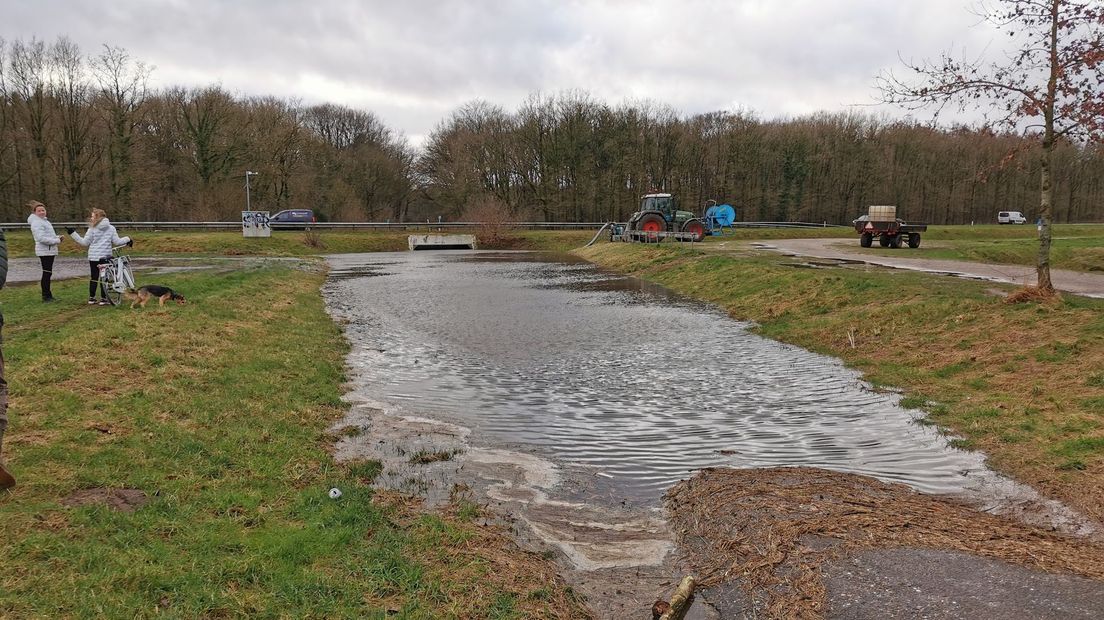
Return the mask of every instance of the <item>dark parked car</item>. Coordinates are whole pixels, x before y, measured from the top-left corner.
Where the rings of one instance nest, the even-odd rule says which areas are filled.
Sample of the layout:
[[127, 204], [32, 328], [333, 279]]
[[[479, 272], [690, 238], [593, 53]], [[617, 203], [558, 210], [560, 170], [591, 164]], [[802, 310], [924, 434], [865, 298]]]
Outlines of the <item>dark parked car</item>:
[[317, 220], [312, 210], [308, 209], [292, 209], [280, 211], [270, 218], [270, 225], [274, 228], [309, 228], [311, 224], [316, 223]]

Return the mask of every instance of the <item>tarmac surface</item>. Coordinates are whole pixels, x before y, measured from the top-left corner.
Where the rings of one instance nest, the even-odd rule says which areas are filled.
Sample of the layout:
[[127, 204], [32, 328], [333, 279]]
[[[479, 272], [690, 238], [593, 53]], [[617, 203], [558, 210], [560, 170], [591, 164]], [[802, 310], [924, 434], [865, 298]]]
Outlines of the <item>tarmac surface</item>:
[[[302, 259], [293, 257], [217, 257], [213, 258], [201, 257], [132, 257], [130, 264], [134, 271], [151, 275], [178, 272], [220, 270], [228, 270], [251, 267], [272, 263], [291, 264], [300, 266], [307, 263]], [[37, 283], [41, 276], [41, 265], [38, 258], [21, 257], [9, 259], [8, 273], [6, 285], [30, 283]], [[59, 256], [54, 262], [52, 281], [89, 277], [89, 264], [85, 257]]]
[[[41, 274], [41, 265], [39, 259], [35, 258], [15, 258], [9, 259], [7, 284], [14, 284], [39, 281]], [[83, 257], [58, 256], [55, 260], [53, 268], [53, 280], [71, 279], [81, 277], [87, 277], [89, 273], [88, 261]]]
[[[853, 261], [893, 268], [926, 272], [1030, 287], [1036, 283], [1036, 272], [1033, 266], [982, 263], [978, 262], [920, 258], [911, 256], [918, 251], [903, 248], [895, 251], [894, 255], [888, 256], [860, 248], [857, 240], [827, 239], [789, 239], [753, 242], [754, 247], [793, 256], [800, 256], [841, 261]], [[1104, 298], [1104, 274], [1057, 269], [1052, 269], [1051, 276], [1055, 288], [1061, 291], [1091, 297]]]
[[1104, 605], [1104, 583], [1073, 575], [1052, 574], [965, 553], [924, 549], [901, 548], [866, 551], [838, 561], [824, 568], [825, 582], [828, 592], [828, 618], [854, 620], [902, 618], [944, 619], [977, 618], [1050, 618], [1091, 619], [1100, 618]]

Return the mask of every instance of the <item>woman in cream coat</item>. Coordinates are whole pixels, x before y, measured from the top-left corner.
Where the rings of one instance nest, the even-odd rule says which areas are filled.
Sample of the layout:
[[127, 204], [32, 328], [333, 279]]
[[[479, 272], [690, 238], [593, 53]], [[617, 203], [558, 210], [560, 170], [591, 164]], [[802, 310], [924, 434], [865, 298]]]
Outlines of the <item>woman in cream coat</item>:
[[31, 201], [28, 205], [32, 211], [28, 218], [35, 244], [35, 253], [39, 258], [42, 269], [40, 284], [43, 302], [51, 302], [55, 300], [52, 295], [51, 288], [52, 267], [62, 238], [57, 235], [48, 219], [45, 205], [37, 201]]

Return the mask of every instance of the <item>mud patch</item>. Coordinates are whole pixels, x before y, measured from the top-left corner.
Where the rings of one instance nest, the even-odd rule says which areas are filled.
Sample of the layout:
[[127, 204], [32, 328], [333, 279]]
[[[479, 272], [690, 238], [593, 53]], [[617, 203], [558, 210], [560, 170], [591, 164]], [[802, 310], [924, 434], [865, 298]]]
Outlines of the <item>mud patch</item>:
[[[462, 544], [446, 544], [408, 548], [412, 558], [422, 566], [428, 579], [445, 583], [459, 582], [471, 585], [461, 591], [448, 591], [452, 612], [449, 617], [489, 617], [469, 610], [486, 606], [487, 601], [509, 597], [513, 599], [514, 613], [510, 617], [582, 620], [594, 618], [575, 592], [557, 573], [557, 567], [543, 554], [521, 548], [502, 526], [490, 521], [491, 515], [481, 508], [465, 502], [452, 502], [435, 513], [446, 522], [463, 528], [464, 536]], [[373, 503], [384, 508], [390, 518], [407, 529], [417, 530], [435, 526], [425, 518], [424, 505], [411, 495], [379, 490], [373, 493]], [[397, 603], [388, 613], [399, 614], [403, 609]]]
[[[1104, 547], [1087, 539], [1053, 533], [979, 511], [952, 500], [921, 494], [904, 485], [885, 483], [869, 477], [810, 468], [775, 468], [752, 470], [707, 469], [670, 489], [667, 499], [672, 528], [678, 532], [682, 550], [705, 586], [719, 587], [720, 596], [742, 612], [760, 613], [770, 617], [821, 617], [827, 610], [827, 595], [821, 567], [827, 561], [868, 549], [919, 548], [969, 553], [986, 561], [1000, 561], [1050, 573], [1068, 573], [1104, 581]], [[730, 590], [738, 578], [744, 601]], [[987, 584], [979, 576], [975, 587], [983, 590]]]
[[[577, 489], [587, 477], [532, 454], [507, 449], [472, 446], [470, 429], [431, 418], [399, 414], [360, 404], [331, 429], [335, 459], [347, 463], [366, 459], [383, 464], [375, 486], [415, 497], [420, 507], [446, 511], [453, 510], [459, 498], [488, 510], [489, 523], [508, 526], [523, 550], [557, 560], [568, 583], [585, 597], [598, 618], [644, 617], [651, 602], [668, 594], [680, 575], [671, 562], [674, 541], [659, 510], [565, 500], [558, 491], [566, 484]], [[451, 454], [448, 460], [427, 459], [424, 463], [419, 455]], [[704, 609], [694, 609], [689, 618], [706, 618]], [[345, 429], [362, 429], [359, 433], [340, 432]]]
[[68, 507], [76, 507], [100, 505], [122, 512], [130, 513], [148, 503], [149, 499], [145, 492], [135, 489], [92, 488], [78, 490], [63, 499], [61, 503]]
[[458, 450], [419, 451], [412, 456], [409, 461], [413, 465], [426, 464], [450, 460], [458, 454]]

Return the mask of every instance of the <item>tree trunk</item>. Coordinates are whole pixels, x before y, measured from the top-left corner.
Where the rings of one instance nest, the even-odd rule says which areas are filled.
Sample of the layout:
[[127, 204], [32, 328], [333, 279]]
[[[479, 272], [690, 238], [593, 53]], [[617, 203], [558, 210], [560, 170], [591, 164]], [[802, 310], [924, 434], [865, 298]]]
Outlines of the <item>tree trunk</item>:
[[1050, 255], [1052, 235], [1051, 230], [1052, 205], [1053, 193], [1051, 168], [1053, 155], [1053, 143], [1045, 143], [1041, 166], [1041, 190], [1039, 224], [1038, 232], [1039, 240], [1039, 248], [1037, 260], [1037, 288], [1051, 293], [1054, 289], [1051, 279], [1050, 268]]
[[1039, 233], [1039, 251], [1037, 261], [1037, 289], [1050, 293], [1054, 291], [1050, 271], [1051, 227], [1053, 194], [1052, 173], [1055, 145], [1055, 131], [1054, 127], [1055, 105], [1057, 94], [1057, 80], [1061, 67], [1058, 56], [1058, 41], [1059, 7], [1063, 0], [1051, 0], [1050, 13], [1049, 60], [1049, 75], [1046, 98], [1043, 105], [1044, 123], [1043, 154], [1041, 164], [1041, 187]]

